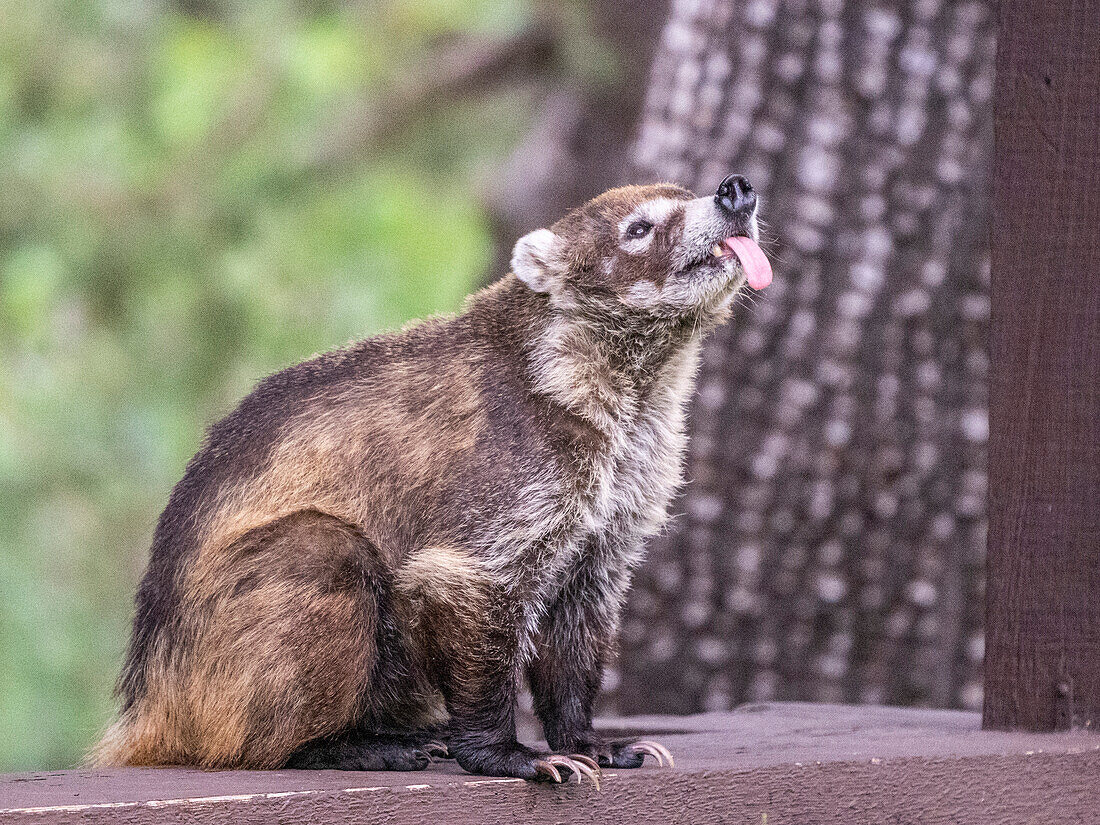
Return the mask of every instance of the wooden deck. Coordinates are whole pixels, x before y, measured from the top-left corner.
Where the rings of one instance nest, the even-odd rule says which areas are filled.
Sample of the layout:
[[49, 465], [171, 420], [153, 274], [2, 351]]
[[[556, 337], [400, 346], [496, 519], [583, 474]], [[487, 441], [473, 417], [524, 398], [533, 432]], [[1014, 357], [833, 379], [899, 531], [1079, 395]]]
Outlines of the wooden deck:
[[605, 770], [602, 789], [572, 783], [560, 786], [470, 776], [448, 761], [415, 773], [304, 771], [206, 773], [181, 769], [79, 770], [0, 776], [0, 823], [253, 823], [488, 822], [563, 823], [732, 822], [764, 825], [830, 823], [1073, 823], [1100, 822], [1100, 739], [1086, 732], [1051, 734], [981, 731], [978, 713], [798, 704], [747, 705], [732, 713], [608, 720], [601, 727], [626, 735], [644, 735], [666, 744], [677, 756], [675, 769]]

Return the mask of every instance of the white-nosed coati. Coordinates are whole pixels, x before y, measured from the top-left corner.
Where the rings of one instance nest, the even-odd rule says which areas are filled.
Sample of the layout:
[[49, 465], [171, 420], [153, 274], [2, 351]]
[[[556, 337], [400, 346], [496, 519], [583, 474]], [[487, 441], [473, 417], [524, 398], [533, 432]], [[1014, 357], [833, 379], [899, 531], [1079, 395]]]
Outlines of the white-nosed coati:
[[[98, 765], [192, 765], [210, 768], [416, 769], [446, 751], [474, 773], [561, 781], [563, 771], [596, 779], [597, 766], [639, 767], [645, 754], [668, 756], [655, 742], [607, 742], [592, 728], [592, 708], [642, 542], [660, 528], [681, 474], [685, 413], [703, 333], [725, 318], [741, 285], [765, 286], [772, 273], [756, 241], [756, 196], [744, 178], [730, 175], [713, 196], [699, 198], [671, 184], [613, 189], [516, 244], [512, 274], [470, 298], [461, 315], [427, 321], [314, 358], [267, 378], [209, 433], [159, 519], [120, 685], [122, 713], [92, 754]], [[518, 682], [526, 674], [552, 754], [541, 754], [517, 742], [513, 711]]]

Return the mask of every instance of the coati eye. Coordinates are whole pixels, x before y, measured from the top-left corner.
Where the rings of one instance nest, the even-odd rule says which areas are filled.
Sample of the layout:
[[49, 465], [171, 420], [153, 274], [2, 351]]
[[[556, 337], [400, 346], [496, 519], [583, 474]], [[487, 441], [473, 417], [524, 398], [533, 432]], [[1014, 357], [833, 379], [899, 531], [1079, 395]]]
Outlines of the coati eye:
[[635, 221], [628, 226], [625, 233], [626, 237], [630, 239], [636, 239], [644, 237], [653, 229], [653, 225], [645, 221]]

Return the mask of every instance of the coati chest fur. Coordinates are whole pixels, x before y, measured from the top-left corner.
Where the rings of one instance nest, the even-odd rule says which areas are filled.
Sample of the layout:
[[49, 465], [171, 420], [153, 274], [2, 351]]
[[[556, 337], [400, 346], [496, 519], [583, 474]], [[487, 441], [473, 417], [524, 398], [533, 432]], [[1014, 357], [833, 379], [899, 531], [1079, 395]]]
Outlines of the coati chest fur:
[[[647, 753], [661, 761], [672, 758], [655, 742], [607, 742], [592, 729], [592, 706], [614, 641], [624, 599], [645, 539], [659, 530], [681, 476], [685, 410], [704, 333], [726, 318], [741, 285], [764, 277], [756, 237], [755, 196], [744, 178], [730, 176], [715, 195], [700, 198], [669, 184], [611, 190], [516, 244], [510, 275], [470, 298], [460, 315], [427, 321], [320, 356], [269, 377], [209, 432], [159, 519], [120, 684], [121, 715], [92, 754], [97, 764], [177, 764], [216, 768], [333, 767], [347, 769], [413, 769], [447, 754], [475, 773], [553, 780], [571, 772], [596, 779], [600, 765], [637, 767]], [[513, 715], [517, 683], [526, 675], [552, 753], [539, 753], [517, 742]]]

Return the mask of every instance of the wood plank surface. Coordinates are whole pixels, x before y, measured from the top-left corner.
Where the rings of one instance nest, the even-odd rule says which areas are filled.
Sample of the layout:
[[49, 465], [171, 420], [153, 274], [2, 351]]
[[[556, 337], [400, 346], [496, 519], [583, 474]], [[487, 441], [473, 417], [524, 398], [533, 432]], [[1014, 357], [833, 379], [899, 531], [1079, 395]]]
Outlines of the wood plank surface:
[[978, 713], [800, 704], [748, 705], [735, 712], [684, 717], [642, 717], [604, 722], [603, 727], [628, 735], [642, 734], [667, 744], [677, 756], [677, 767], [604, 772], [603, 789], [573, 784], [558, 786], [470, 776], [446, 761], [417, 773], [308, 771], [206, 773], [180, 769], [70, 771], [0, 777], [0, 820], [1, 824], [234, 822], [239, 823], [684, 822], [798, 823], [980, 823], [1085, 822], [1096, 809], [1095, 777], [1100, 775], [1100, 740], [1085, 733], [1049, 734], [980, 731]]

